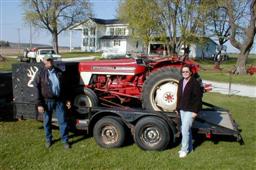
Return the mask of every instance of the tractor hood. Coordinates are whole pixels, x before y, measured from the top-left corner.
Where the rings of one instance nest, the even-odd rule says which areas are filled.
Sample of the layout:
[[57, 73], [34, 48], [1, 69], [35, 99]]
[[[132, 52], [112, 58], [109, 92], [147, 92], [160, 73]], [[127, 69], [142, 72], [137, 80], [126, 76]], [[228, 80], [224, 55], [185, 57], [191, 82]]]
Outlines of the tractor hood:
[[79, 66], [79, 71], [82, 72], [89, 72], [93, 74], [101, 74], [120, 75], [134, 75], [142, 73], [145, 71], [146, 67], [142, 60], [140, 59], [118, 59], [114, 60], [109, 60], [89, 61], [85, 61], [80, 63]]

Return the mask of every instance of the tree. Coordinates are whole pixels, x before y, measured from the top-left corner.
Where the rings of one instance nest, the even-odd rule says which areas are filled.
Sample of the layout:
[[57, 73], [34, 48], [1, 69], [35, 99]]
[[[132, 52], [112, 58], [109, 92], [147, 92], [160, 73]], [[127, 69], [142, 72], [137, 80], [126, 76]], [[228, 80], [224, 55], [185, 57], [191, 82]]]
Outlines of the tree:
[[129, 23], [129, 27], [131, 31], [131, 34], [134, 39], [143, 41], [145, 45], [146, 48], [152, 38], [152, 35], [156, 32], [157, 32], [158, 25], [157, 16], [155, 12], [156, 8], [152, 2], [153, 1], [143, 0], [125, 0], [127, 1], [122, 1], [119, 5], [118, 13], [120, 19], [128, 23]]
[[58, 36], [60, 33], [76, 23], [83, 21], [90, 13], [90, 6], [88, 0], [23, 0], [22, 5], [24, 8], [24, 18], [26, 22], [31, 23], [35, 26], [46, 30], [50, 32], [52, 37], [52, 45], [54, 49], [55, 49], [57, 53], [59, 52], [58, 47]]
[[222, 46], [229, 40], [230, 30], [231, 27], [230, 26], [228, 22], [227, 23], [228, 19], [227, 13], [226, 13], [223, 8], [216, 8], [213, 12], [213, 18], [212, 22], [213, 26], [213, 31], [214, 33], [218, 38], [219, 45]]
[[144, 0], [123, 0], [119, 8], [119, 14], [120, 18], [128, 22], [130, 27], [134, 30], [134, 34], [137, 34], [137, 37], [143, 37], [144, 42], [148, 43], [153, 37], [158, 38], [167, 44], [167, 51], [169, 55], [178, 53], [182, 42], [188, 44], [192, 42], [197, 42], [199, 36], [200, 27], [203, 25], [199, 22], [202, 20], [200, 8], [201, 1], [195, 0], [150, 0], [152, 1]]
[[181, 39], [180, 37], [181, 42], [183, 45], [185, 55], [188, 56], [189, 54], [190, 45], [194, 43], [201, 45], [205, 44], [207, 42], [205, 36], [205, 27], [206, 9], [207, 9], [204, 3], [202, 3], [206, 1], [190, 0], [181, 0], [183, 1], [179, 1], [178, 12], [177, 17], [179, 30]]
[[167, 53], [170, 54], [176, 54], [177, 52], [177, 44], [180, 44], [180, 39], [177, 38], [177, 27], [178, 29], [177, 22], [177, 16], [179, 4], [180, 3], [179, 1], [165, 0], [153, 0], [153, 3], [154, 1], [156, 7], [158, 7], [157, 14], [159, 16], [158, 21], [159, 19], [159, 26], [161, 29], [160, 35], [167, 37], [164, 39], [166, 40], [165, 42], [167, 45]]
[[220, 2], [226, 10], [228, 17], [228, 22], [230, 26], [230, 38], [229, 38], [232, 45], [239, 50], [240, 50], [240, 53], [236, 63], [236, 67], [234, 71], [235, 74], [246, 74], [246, 64], [248, 57], [249, 54], [253, 46], [255, 34], [256, 34], [256, 0], [225, 0], [224, 2]]

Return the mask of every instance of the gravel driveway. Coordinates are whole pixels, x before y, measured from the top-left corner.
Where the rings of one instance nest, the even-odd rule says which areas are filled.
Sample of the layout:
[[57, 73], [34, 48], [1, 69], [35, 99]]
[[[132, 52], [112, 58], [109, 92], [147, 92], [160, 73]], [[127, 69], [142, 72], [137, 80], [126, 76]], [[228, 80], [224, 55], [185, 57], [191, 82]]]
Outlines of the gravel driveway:
[[229, 83], [215, 82], [216, 81], [203, 80], [203, 83], [207, 83], [212, 84], [212, 91], [210, 92], [215, 92], [223, 94], [234, 95], [236, 95], [250, 97], [256, 98], [256, 86], [245, 85], [239, 84], [231, 84], [229, 87]]

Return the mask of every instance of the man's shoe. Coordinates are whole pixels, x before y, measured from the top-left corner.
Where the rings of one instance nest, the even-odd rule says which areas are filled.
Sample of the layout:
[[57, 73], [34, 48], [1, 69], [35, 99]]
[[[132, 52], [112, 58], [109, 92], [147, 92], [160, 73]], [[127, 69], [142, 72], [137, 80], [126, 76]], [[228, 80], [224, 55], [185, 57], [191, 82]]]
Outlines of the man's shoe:
[[66, 149], [70, 149], [71, 147], [69, 143], [64, 143], [64, 148]]
[[46, 148], [50, 148], [52, 144], [52, 142], [46, 142], [45, 145]]
[[179, 158], [183, 158], [187, 156], [187, 153], [183, 151], [179, 151]]

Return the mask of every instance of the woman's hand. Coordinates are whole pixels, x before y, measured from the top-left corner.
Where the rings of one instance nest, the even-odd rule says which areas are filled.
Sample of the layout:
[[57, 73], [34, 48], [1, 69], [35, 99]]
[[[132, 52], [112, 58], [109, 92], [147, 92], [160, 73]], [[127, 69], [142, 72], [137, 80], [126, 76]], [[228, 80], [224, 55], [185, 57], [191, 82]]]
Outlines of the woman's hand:
[[193, 119], [197, 117], [197, 113], [193, 112], [192, 113], [192, 117]]

